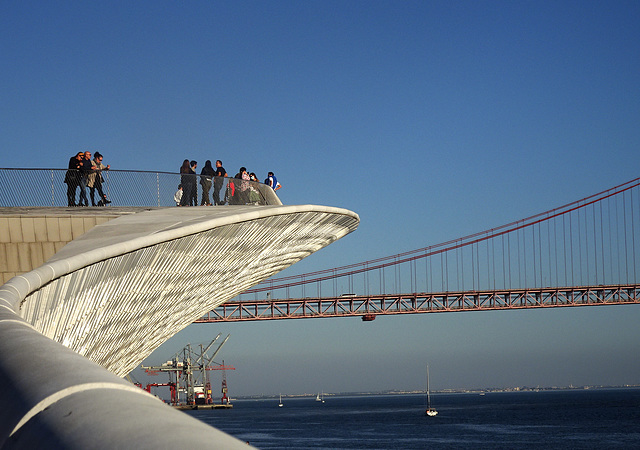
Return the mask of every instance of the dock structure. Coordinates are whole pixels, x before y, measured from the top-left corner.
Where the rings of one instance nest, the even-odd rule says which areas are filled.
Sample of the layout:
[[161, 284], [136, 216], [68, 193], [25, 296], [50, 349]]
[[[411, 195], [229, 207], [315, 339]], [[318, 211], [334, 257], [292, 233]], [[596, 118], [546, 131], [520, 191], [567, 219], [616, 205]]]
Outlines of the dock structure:
[[[5, 257], [1, 268], [5, 283], [0, 289], [0, 391], [4, 407], [0, 412], [0, 446], [15, 448], [53, 447], [100, 448], [190, 444], [218, 448], [246, 448], [246, 444], [176, 411], [121, 378], [171, 336], [222, 303], [356, 229], [360, 218], [355, 213], [339, 208], [309, 205], [244, 206], [167, 208], [94, 208], [69, 208], [1, 208], [0, 217]], [[77, 228], [79, 217], [84, 227]]]
[[233, 404], [229, 403], [227, 404], [211, 404], [197, 405], [199, 404], [191, 405], [177, 405], [171, 406], [178, 410], [200, 410], [223, 409], [233, 409]]

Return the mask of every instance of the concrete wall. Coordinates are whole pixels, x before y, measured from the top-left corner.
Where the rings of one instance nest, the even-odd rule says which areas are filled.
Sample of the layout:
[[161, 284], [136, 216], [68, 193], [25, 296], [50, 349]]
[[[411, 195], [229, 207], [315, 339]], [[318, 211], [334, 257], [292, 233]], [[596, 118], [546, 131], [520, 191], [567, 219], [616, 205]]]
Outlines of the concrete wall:
[[125, 209], [107, 208], [76, 209], [60, 208], [0, 208], [0, 286], [16, 275], [28, 272], [42, 265], [69, 242], [79, 237], [97, 225], [134, 212], [132, 208]]

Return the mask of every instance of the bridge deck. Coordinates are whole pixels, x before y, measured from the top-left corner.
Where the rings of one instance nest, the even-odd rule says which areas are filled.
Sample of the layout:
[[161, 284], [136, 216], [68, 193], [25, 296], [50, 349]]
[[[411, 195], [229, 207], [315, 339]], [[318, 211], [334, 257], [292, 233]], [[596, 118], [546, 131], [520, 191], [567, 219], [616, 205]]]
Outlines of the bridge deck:
[[224, 303], [194, 323], [201, 323], [332, 317], [346, 317], [361, 316], [365, 320], [371, 320], [378, 315], [409, 314], [443, 312], [495, 310], [506, 310], [557, 307], [634, 304], [640, 304], [640, 284], [620, 285], [530, 289], [519, 289], [478, 292], [474, 291], [439, 293], [423, 293], [365, 296], [358, 296], [277, 300], [237, 301]]

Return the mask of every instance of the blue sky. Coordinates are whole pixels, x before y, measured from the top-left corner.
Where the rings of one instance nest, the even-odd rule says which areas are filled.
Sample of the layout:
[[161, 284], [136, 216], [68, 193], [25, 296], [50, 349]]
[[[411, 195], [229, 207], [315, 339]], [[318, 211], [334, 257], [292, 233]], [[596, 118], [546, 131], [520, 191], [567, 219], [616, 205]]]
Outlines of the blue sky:
[[[64, 2], [24, 1], [0, 3], [0, 128], [0, 167], [65, 167], [70, 156], [81, 150], [99, 150], [113, 169], [177, 171], [183, 159], [221, 159], [231, 175], [242, 165], [263, 178], [272, 169], [284, 187], [278, 192], [285, 204], [321, 204], [350, 208], [362, 217], [359, 230], [289, 270], [298, 273], [362, 261], [427, 246], [507, 223], [582, 198], [638, 176], [640, 133], [640, 3], [633, 1], [416, 1], [210, 1]], [[342, 319], [189, 326], [155, 353], [158, 363], [188, 343], [207, 342], [219, 332], [232, 334], [221, 355], [238, 369], [228, 377], [233, 394], [424, 388], [424, 361], [430, 361], [434, 389], [493, 386], [640, 383], [638, 306], [514, 312], [445, 314], [379, 318], [371, 323]]]

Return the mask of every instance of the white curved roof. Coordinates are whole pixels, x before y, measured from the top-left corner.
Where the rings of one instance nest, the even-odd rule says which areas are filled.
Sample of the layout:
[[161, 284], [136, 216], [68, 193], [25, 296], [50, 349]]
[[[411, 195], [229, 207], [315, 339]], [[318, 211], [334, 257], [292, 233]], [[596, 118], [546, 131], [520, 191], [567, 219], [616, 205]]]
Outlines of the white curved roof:
[[40, 268], [12, 279], [2, 288], [15, 291], [15, 310], [39, 331], [121, 376], [127, 374], [164, 341], [202, 315], [260, 281], [271, 276], [356, 229], [359, 222], [358, 215], [345, 209], [310, 205], [291, 206], [201, 207], [156, 209], [121, 217], [97, 226], [81, 237], [69, 243]]

